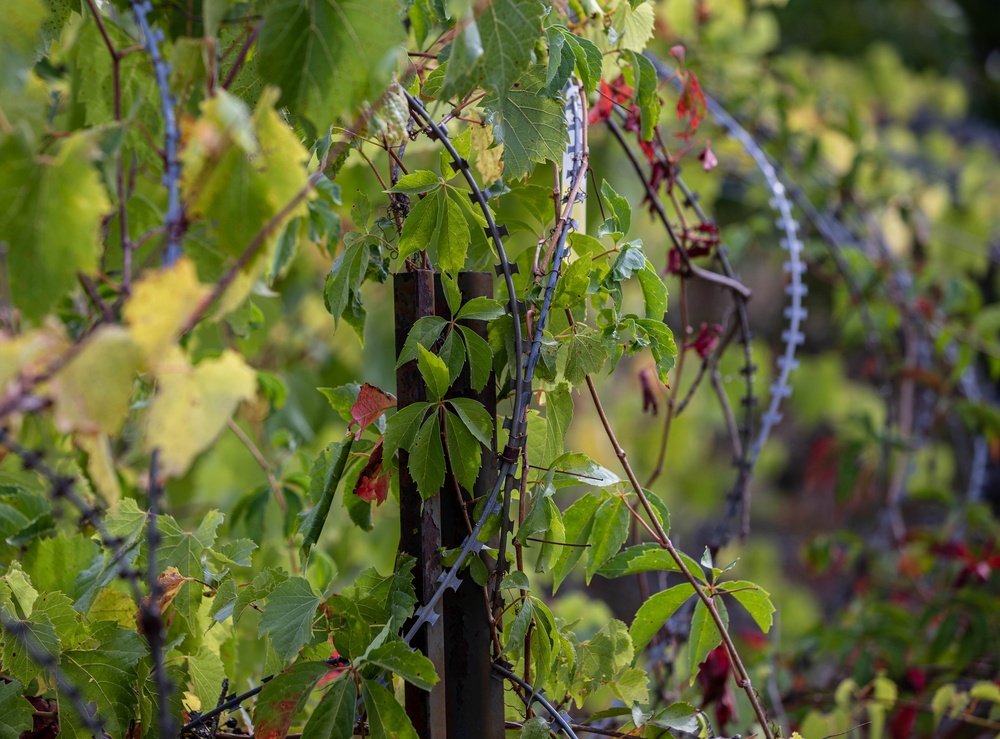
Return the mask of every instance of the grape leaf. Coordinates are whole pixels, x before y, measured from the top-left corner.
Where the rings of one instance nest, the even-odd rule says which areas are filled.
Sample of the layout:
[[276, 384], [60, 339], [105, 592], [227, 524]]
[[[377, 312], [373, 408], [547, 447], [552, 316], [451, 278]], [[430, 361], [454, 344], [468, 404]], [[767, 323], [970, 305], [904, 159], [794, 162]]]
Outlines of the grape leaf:
[[397, 45], [405, 42], [405, 33], [397, 18], [400, 9], [391, 0], [278, 0], [268, 8], [258, 44], [257, 67], [265, 80], [282, 88], [278, 104], [308, 118], [319, 128], [353, 110], [365, 100], [374, 101], [385, 87], [393, 70]]
[[572, 385], [578, 385], [582, 383], [587, 375], [597, 373], [602, 369], [608, 357], [608, 353], [604, 346], [599, 339], [588, 333], [579, 333], [574, 335], [570, 343], [565, 371], [565, 377]]
[[179, 350], [173, 350], [171, 361], [160, 370], [157, 392], [151, 403], [147, 420], [145, 444], [148, 451], [160, 449], [161, 473], [170, 476], [179, 476], [186, 472], [196, 457], [215, 440], [240, 403], [253, 397], [257, 387], [256, 374], [245, 363], [241, 355], [231, 350], [225, 350], [219, 358], [205, 360], [192, 368]]
[[7, 136], [0, 147], [0, 237], [7, 245], [8, 288], [11, 301], [30, 319], [38, 320], [67, 292], [76, 285], [78, 272], [90, 273], [97, 270], [101, 239], [101, 221], [111, 206], [96, 170], [90, 163], [92, 147], [91, 139], [83, 134], [75, 134], [63, 139], [57, 154], [37, 158], [26, 140], [20, 135]]
[[187, 669], [193, 685], [195, 694], [200, 698], [202, 713], [213, 708], [217, 703], [221, 686], [226, 674], [222, 660], [216, 651], [203, 644], [196, 653], [187, 659]]
[[0, 739], [18, 739], [21, 733], [30, 731], [33, 725], [33, 716], [34, 710], [32, 704], [22, 697], [24, 687], [17, 679], [6, 683], [0, 682], [0, 716], [3, 716], [3, 720], [0, 724]]
[[550, 734], [548, 723], [541, 717], [535, 716], [522, 724], [520, 735], [520, 739], [546, 739]]
[[287, 661], [294, 657], [305, 643], [310, 639], [312, 632], [312, 622], [320, 602], [307, 581], [300, 577], [291, 577], [276, 586], [269, 594], [267, 604], [260, 619], [258, 637], [270, 634], [272, 646], [280, 660]]
[[235, 578], [229, 576], [224, 579], [218, 587], [214, 595], [211, 607], [209, 611], [209, 616], [216, 621], [221, 623], [233, 615], [235, 603], [238, 595], [238, 590]]
[[509, 181], [520, 180], [530, 173], [536, 163], [560, 159], [568, 138], [563, 105], [558, 99], [544, 97], [539, 94], [544, 86], [544, 74], [531, 68], [522, 76], [517, 87], [508, 91], [491, 94], [483, 103], [488, 115], [487, 122], [491, 124], [496, 142], [504, 146], [503, 158], [505, 179]]
[[106, 731], [112, 736], [124, 736], [135, 713], [137, 697], [133, 686], [137, 678], [137, 667], [139, 660], [148, 653], [144, 641], [134, 630], [121, 629], [111, 622], [99, 622], [91, 626], [91, 635], [98, 645], [96, 649], [67, 651], [62, 656], [61, 665], [71, 683], [80, 688], [87, 702], [96, 702], [97, 713], [104, 721]]
[[322, 662], [299, 662], [276, 676], [265, 685], [258, 698], [253, 712], [253, 724], [255, 728], [255, 735], [261, 739], [284, 739], [295, 717], [303, 708], [312, 691], [321, 678], [330, 671], [330, 667]]
[[630, 628], [630, 633], [634, 647], [637, 652], [642, 651], [652, 638], [673, 614], [694, 594], [694, 590], [690, 583], [682, 583], [666, 590], [656, 593], [644, 602], [637, 612]]
[[134, 341], [141, 347], [147, 366], [154, 369], [163, 359], [164, 352], [178, 337], [182, 328], [194, 310], [208, 293], [208, 288], [199, 283], [194, 264], [190, 259], [182, 258], [171, 266], [147, 273], [133, 286], [132, 295], [125, 304], [123, 315]]
[[63, 432], [77, 431], [89, 434], [100, 433], [117, 434], [127, 416], [135, 377], [141, 361], [141, 350], [125, 329], [118, 326], [100, 326], [89, 338], [81, 351], [58, 373], [49, 386], [53, 397], [56, 426]]

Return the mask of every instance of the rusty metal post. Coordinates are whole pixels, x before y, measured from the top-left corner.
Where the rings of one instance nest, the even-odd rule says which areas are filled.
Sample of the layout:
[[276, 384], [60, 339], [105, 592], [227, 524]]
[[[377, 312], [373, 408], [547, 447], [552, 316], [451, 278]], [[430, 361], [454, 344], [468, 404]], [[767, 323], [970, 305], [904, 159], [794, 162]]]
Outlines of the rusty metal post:
[[[423, 502], [407, 469], [408, 453], [400, 449], [399, 460], [400, 517], [400, 550], [416, 558], [414, 582], [417, 599], [421, 602], [432, 593], [441, 570], [441, 516], [439, 495]], [[428, 656], [442, 680], [429, 693], [407, 683], [405, 687], [405, 708], [420, 739], [447, 739], [444, 620], [440, 619], [434, 624], [428, 624], [414, 637], [413, 646]], [[419, 318], [434, 314], [435, 308], [434, 274], [428, 270], [394, 274], [394, 301], [396, 357], [400, 353], [410, 329]], [[426, 400], [425, 387], [415, 361], [410, 361], [396, 370], [398, 408]]]
[[[503, 682], [492, 670], [490, 616], [483, 588], [466, 572], [457, 591], [446, 591], [442, 606], [446, 649], [444, 678], [447, 700], [447, 728], [450, 736], [483, 739], [501, 739], [505, 736], [504, 721]], [[449, 468], [440, 497], [441, 543], [446, 549], [460, 546], [468, 532], [463, 506], [471, 517], [474, 504], [466, 491], [461, 490]], [[448, 397], [475, 398], [495, 419], [497, 399], [493, 373], [485, 389], [478, 393], [471, 388], [469, 368], [467, 364], [448, 393]], [[493, 297], [493, 277], [489, 272], [460, 273], [458, 280], [463, 302], [475, 297]], [[488, 496], [496, 478], [496, 433], [490, 449], [483, 448], [479, 475], [474, 486], [474, 498], [479, 499]], [[436, 282], [435, 313], [449, 320], [451, 316], [438, 278]], [[462, 321], [483, 338], [488, 338], [486, 321]]]

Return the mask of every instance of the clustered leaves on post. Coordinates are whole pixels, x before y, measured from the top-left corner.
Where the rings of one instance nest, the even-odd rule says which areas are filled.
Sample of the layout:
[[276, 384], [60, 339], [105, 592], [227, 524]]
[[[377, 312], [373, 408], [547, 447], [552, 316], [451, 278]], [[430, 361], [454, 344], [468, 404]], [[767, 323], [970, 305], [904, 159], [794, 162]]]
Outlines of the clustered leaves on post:
[[[676, 47], [678, 97], [666, 116], [657, 67], [642, 53], [653, 35], [658, 9], [649, 1], [547, 3], [537, 0], [446, 3], [435, 0], [283, 0], [176, 5], [114, 0], [18, 0], [0, 28], [0, 419], [7, 456], [0, 460], [0, 738], [31, 731], [39, 712], [55, 716], [66, 735], [159, 736], [176, 720], [188, 731], [217, 731], [222, 714], [257, 696], [245, 729], [267, 739], [301, 728], [303, 737], [416, 737], [393, 680], [429, 690], [440, 680], [431, 661], [408, 645], [403, 626], [428, 613], [414, 593], [414, 559], [401, 555], [389, 573], [325, 551], [331, 526], [365, 552], [385, 544], [376, 509], [398, 492], [399, 451], [424, 501], [443, 494], [447, 470], [470, 495], [495, 434], [510, 477], [500, 511], [480, 498], [467, 512], [479, 525], [475, 546], [502, 559], [492, 573], [467, 544], [442, 553], [451, 578], [470, 578], [488, 590], [479, 618], [490, 621], [498, 670], [527, 705], [515, 724], [527, 738], [606, 718], [627, 735], [713, 735], [707, 714], [665, 687], [661, 659], [648, 657], [666, 625], [686, 647], [686, 664], [669, 666], [692, 683], [723, 655], [755, 716], [746, 733], [776, 734], [763, 700], [729, 633], [729, 607], [736, 602], [766, 634], [776, 611], [766, 590], [717, 566], [708, 548], [698, 561], [673, 546], [666, 496], [649, 489], [661, 474], [671, 426], [704, 376], [714, 385], [740, 470], [730, 499], [746, 530], [754, 389], [745, 288], [734, 275], [719, 234], [679, 175], [685, 154], [710, 174], [720, 158], [699, 131], [712, 103]], [[331, 357], [316, 336], [348, 323], [360, 340], [392, 274], [418, 269], [438, 272], [451, 316], [418, 319], [395, 363], [416, 362], [428, 399], [401, 408], [372, 372]], [[640, 358], [648, 406], [668, 392], [659, 464], [647, 486], [641, 485], [602, 405], [594, 380], [627, 357]], [[635, 237], [639, 218], [614, 172], [596, 178], [584, 211], [586, 127], [606, 124], [620, 140], [670, 241], [666, 248]], [[611, 617], [584, 635], [558, 615], [551, 596], [582, 574], [583, 581], [637, 576], [645, 599], [630, 625]], [[566, 441], [579, 397], [590, 397], [625, 476], [608, 469]], [[691, 338], [686, 284], [698, 280], [728, 292], [733, 314]], [[733, 340], [742, 342], [748, 420], [738, 427], [718, 366]], [[495, 379], [501, 402], [521, 413], [505, 428], [478, 402], [448, 394], [464, 371], [476, 392]], [[492, 269], [500, 259], [499, 299], [461, 299], [459, 272]], [[661, 273], [681, 278], [681, 346], [666, 323], [667, 292]], [[234, 500], [213, 498], [243, 476], [225, 463], [260, 466], [258, 486]], [[568, 82], [591, 104], [580, 141], [567, 122]], [[693, 349], [703, 364], [686, 398], [678, 396], [685, 353]], [[558, 713], [610, 697], [617, 705], [572, 722]], [[783, 398], [801, 334], [794, 335], [771, 409]], [[678, 573], [682, 578], [650, 595], [648, 574]], [[571, 182], [563, 153], [576, 146], [581, 168]], [[228, 694], [237, 677], [255, 683], [247, 693]], [[534, 701], [552, 713], [553, 725], [531, 714]], [[462, 321], [488, 321], [488, 341]], [[913, 419], [898, 430], [917, 443]], [[316, 410], [317, 389], [331, 406]], [[152, 569], [142, 593], [138, 573]]]

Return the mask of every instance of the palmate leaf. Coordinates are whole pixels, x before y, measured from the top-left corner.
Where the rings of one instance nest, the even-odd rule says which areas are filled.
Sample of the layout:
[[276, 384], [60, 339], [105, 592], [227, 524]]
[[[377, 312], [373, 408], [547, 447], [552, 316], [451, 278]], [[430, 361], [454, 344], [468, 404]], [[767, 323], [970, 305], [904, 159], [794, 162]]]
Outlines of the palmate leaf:
[[97, 704], [97, 714], [103, 719], [107, 732], [114, 737], [124, 736], [135, 713], [137, 698], [134, 687], [137, 677], [137, 664], [146, 653], [146, 643], [134, 630], [123, 629], [110, 622], [99, 622], [91, 626], [91, 635], [97, 643], [97, 649], [67, 651], [62, 656], [61, 665], [71, 683], [80, 687], [87, 701]]
[[280, 660], [287, 661], [294, 657], [311, 636], [313, 619], [321, 601], [304, 578], [292, 577], [278, 585], [270, 592], [267, 604], [260, 619], [258, 638], [270, 633], [272, 646]]
[[302, 739], [339, 739], [352, 736], [354, 727], [355, 709], [357, 701], [357, 689], [350, 673], [344, 673], [334, 681], [312, 713], [303, 730]]
[[[581, 545], [589, 543], [593, 526], [594, 515], [600, 504], [599, 499], [592, 495], [584, 495], [567, 508], [563, 515], [563, 521], [565, 532], [565, 539], [567, 543]], [[561, 548], [561, 553], [553, 568], [553, 593], [555, 593], [568, 575], [580, 560], [587, 549], [583, 546], [567, 546]]]
[[516, 88], [490, 95], [484, 102], [488, 115], [487, 123], [492, 124], [496, 142], [503, 145], [504, 178], [509, 181], [522, 179], [530, 173], [536, 163], [560, 159], [568, 138], [563, 104], [557, 99], [540, 95], [545, 83], [544, 70], [531, 68], [522, 76]]
[[373, 680], [363, 679], [362, 684], [362, 694], [365, 707], [368, 716], [370, 735], [372, 739], [418, 739], [418, 735], [414, 729], [404, 709], [396, 700], [394, 696], [389, 690]]
[[694, 590], [690, 583], [683, 583], [655, 594], [648, 599], [638, 610], [630, 628], [630, 634], [634, 647], [637, 652], [641, 651], [666, 622], [683, 604], [690, 596], [694, 594]]
[[0, 715], [3, 719], [0, 723], [0, 739], [17, 739], [22, 732], [30, 731], [33, 724], [33, 706], [27, 700], [22, 697], [23, 686], [17, 679], [7, 683], [0, 683]]
[[353, 110], [366, 100], [374, 102], [388, 81], [395, 66], [395, 47], [406, 40], [402, 24], [397, 21], [398, 7], [392, 0], [278, 0], [268, 8], [258, 44], [256, 64], [265, 81], [278, 86], [281, 90], [279, 105], [311, 120], [317, 128], [324, 128], [328, 123]]
[[330, 667], [322, 662], [299, 662], [277, 676], [266, 684], [261, 692], [254, 709], [253, 720], [255, 735], [264, 739], [278, 739], [285, 736], [294, 719], [304, 706], [309, 696], [319, 680], [330, 671]]
[[774, 606], [770, 599], [769, 593], [750, 581], [731, 581], [719, 584], [719, 589], [729, 593], [744, 606], [764, 633], [768, 633], [773, 623]]
[[196, 654], [186, 660], [188, 672], [196, 694], [200, 699], [203, 712], [213, 708], [217, 702], [222, 682], [226, 675], [225, 668], [219, 654], [213, 649], [203, 644]]
[[416, 483], [421, 497], [425, 500], [439, 491], [443, 485], [445, 476], [445, 464], [444, 451], [441, 438], [438, 414], [432, 413], [429, 419], [424, 422], [415, 437], [409, 453], [408, 468]]
[[396, 635], [390, 634], [388, 639], [382, 644], [369, 652], [366, 658], [366, 662], [377, 665], [394, 673], [408, 682], [424, 690], [430, 690], [439, 680], [432, 663], [426, 656], [414, 650]]
[[26, 140], [20, 136], [8, 136], [0, 146], [0, 241], [7, 243], [8, 287], [11, 299], [27, 318], [34, 320], [41, 318], [63, 294], [76, 286], [78, 272], [90, 273], [97, 268], [100, 250], [101, 220], [111, 207], [96, 170], [90, 164], [91, 140], [82, 134], [63, 139], [58, 154], [38, 159]]
[[477, 478], [481, 467], [482, 452], [479, 441], [460, 419], [450, 411], [446, 411], [445, 422], [445, 428], [447, 444], [448, 460], [452, 471], [461, 486], [472, 493]]
[[[692, 685], [697, 675], [698, 667], [707, 657], [710, 652], [722, 643], [722, 637], [704, 602], [699, 599], [696, 604], [692, 621], [689, 642], [689, 660], [690, 680]], [[721, 599], [715, 599], [714, 602], [724, 627], [728, 629], [729, 620], [727, 611]]]
[[[215, 543], [216, 531], [223, 521], [223, 514], [212, 509], [204, 518], [198, 529], [192, 532], [181, 527], [172, 516], [160, 516], [158, 523], [162, 539], [158, 553], [160, 568], [176, 567], [182, 577], [203, 578], [203, 567], [202, 560], [207, 550]], [[195, 626], [197, 619], [197, 611], [202, 600], [201, 587], [191, 582], [181, 588], [174, 601], [174, 609], [186, 619], [191, 628]]]
[[587, 584], [606, 561], [616, 554], [628, 536], [628, 511], [621, 496], [612, 494], [607, 496], [601, 503], [594, 515], [593, 529], [590, 538], [592, 546], [588, 551], [588, 559], [586, 571]]

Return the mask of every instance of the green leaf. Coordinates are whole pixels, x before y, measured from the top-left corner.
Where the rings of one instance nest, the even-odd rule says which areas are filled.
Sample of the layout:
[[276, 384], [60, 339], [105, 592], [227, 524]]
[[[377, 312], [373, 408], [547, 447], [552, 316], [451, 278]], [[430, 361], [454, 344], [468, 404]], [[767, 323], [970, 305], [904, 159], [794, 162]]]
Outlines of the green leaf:
[[435, 236], [438, 223], [438, 211], [441, 206], [444, 196], [442, 192], [438, 191], [429, 195], [413, 204], [404, 222], [398, 243], [398, 259], [401, 261], [428, 248]]
[[694, 594], [694, 590], [690, 583], [682, 583], [666, 590], [656, 593], [644, 602], [637, 612], [630, 629], [630, 633], [635, 650], [639, 652], [644, 649], [651, 639], [674, 613]]
[[[633, 546], [618, 554], [599, 569], [599, 574], [607, 578], [612, 578], [652, 571], [681, 571], [667, 550], [652, 542]], [[704, 582], [704, 575], [701, 565], [683, 552], [677, 553], [685, 563], [692, 575]]]
[[21, 696], [24, 688], [20, 681], [15, 680], [6, 683], [0, 682], [0, 715], [3, 719], [0, 723], [0, 739], [17, 739], [21, 733], [31, 731], [33, 724], [33, 705]]
[[445, 467], [444, 450], [442, 445], [438, 415], [434, 412], [418, 431], [409, 453], [408, 468], [416, 483], [421, 497], [425, 500], [439, 491], [443, 485], [445, 476]]
[[506, 92], [494, 93], [483, 102], [488, 114], [487, 123], [493, 124], [493, 131], [496, 142], [503, 145], [504, 179], [508, 181], [520, 180], [532, 171], [536, 163], [560, 160], [568, 137], [563, 106], [559, 100], [539, 95], [544, 85], [544, 75], [532, 68], [522, 76], [518, 87]]
[[563, 35], [575, 55], [576, 63], [576, 69], [584, 88], [588, 95], [594, 92], [600, 79], [603, 66], [603, 56], [597, 45], [585, 38], [578, 36], [561, 26], [551, 27]]
[[122, 629], [109, 622], [99, 622], [91, 626], [91, 634], [97, 648], [65, 652], [62, 656], [61, 665], [69, 681], [81, 689], [86, 701], [96, 703], [97, 713], [104, 721], [106, 732], [112, 736], [124, 736], [135, 713], [137, 697], [133, 686], [137, 678], [137, 666], [139, 661], [147, 652], [145, 641], [133, 630]]
[[613, 17], [614, 38], [609, 37], [609, 42], [621, 49], [642, 52], [653, 33], [655, 17], [652, 3], [644, 2], [633, 8], [629, 3], [622, 3]]
[[631, 664], [634, 654], [633, 646], [625, 624], [617, 619], [613, 619], [604, 626], [588, 641], [582, 644], [579, 651], [579, 672], [592, 687], [610, 682], [622, 669]]
[[553, 307], [565, 307], [575, 304], [584, 298], [589, 291], [591, 283], [590, 277], [593, 266], [592, 260], [588, 258], [578, 258], [566, 266], [560, 279], [558, 280], [553, 298]]
[[447, 365], [440, 357], [425, 349], [422, 345], [418, 345], [418, 368], [425, 382], [432, 401], [441, 400], [450, 386], [450, 375]]
[[[698, 667], [707, 657], [710, 652], [722, 643], [722, 637], [704, 602], [699, 599], [695, 607], [689, 639], [689, 662], [690, 680], [692, 685], [697, 675]], [[728, 614], [724, 605], [720, 599], [715, 599], [714, 602], [721, 618], [724, 627], [728, 628]]]
[[473, 434], [459, 418], [450, 411], [446, 411], [445, 422], [445, 429], [448, 453], [448, 460], [452, 471], [461, 486], [472, 493], [482, 465], [482, 449], [479, 442]]
[[570, 342], [565, 372], [566, 379], [574, 386], [583, 383], [586, 375], [600, 372], [608, 357], [608, 353], [604, 346], [599, 339], [587, 333], [577, 333]]
[[650, 351], [656, 364], [658, 377], [662, 382], [666, 383], [669, 370], [673, 368], [677, 351], [675, 342], [671, 330], [662, 322], [662, 318], [654, 319], [637, 319], [635, 323], [640, 332], [649, 343]]
[[416, 195], [433, 191], [439, 188], [442, 183], [439, 176], [430, 171], [424, 170], [420, 170], [409, 173], [400, 178], [394, 186], [385, 191], [389, 193], [401, 193], [409, 195]]
[[535, 716], [522, 724], [520, 735], [520, 739], [545, 739], [550, 736], [549, 726], [545, 719], [539, 716]]
[[422, 423], [430, 404], [425, 402], [417, 402], [400, 409], [387, 421], [385, 434], [383, 438], [383, 459], [390, 460], [397, 449], [409, 447], [412, 443]]
[[101, 245], [101, 223], [111, 206], [96, 170], [90, 163], [93, 141], [84, 135], [76, 134], [63, 140], [56, 155], [37, 158], [25, 139], [18, 135], [6, 137], [0, 146], [0, 238], [7, 246], [6, 268], [10, 299], [28, 319], [38, 321], [66, 293], [76, 286], [78, 273], [93, 273], [97, 268]]
[[617, 475], [597, 463], [586, 455], [578, 452], [568, 452], [561, 455], [552, 461], [550, 467], [554, 472], [552, 481], [556, 488], [571, 485], [586, 485], [594, 487], [609, 487], [623, 482]]
[[599, 499], [592, 495], [584, 495], [567, 508], [563, 515], [566, 542], [585, 546], [562, 547], [562, 551], [553, 569], [554, 580], [553, 587], [553, 594], [557, 591], [559, 587], [587, 550], [593, 527], [594, 515], [600, 504]]
[[558, 94], [563, 88], [566, 82], [572, 74], [576, 63], [576, 56], [565, 36], [556, 29], [550, 27], [546, 32], [549, 56], [546, 72], [544, 93], [550, 96]]
[[419, 739], [405, 711], [389, 690], [373, 680], [362, 679], [362, 695], [369, 722], [369, 730], [371, 739]]
[[452, 199], [442, 192], [443, 205], [439, 205], [435, 225], [430, 244], [436, 245], [437, 263], [444, 272], [456, 276], [463, 268], [471, 239], [468, 224], [460, 206]]
[[312, 635], [312, 622], [321, 600], [314, 593], [308, 581], [300, 577], [291, 577], [274, 588], [269, 594], [267, 604], [259, 621], [258, 638], [270, 633], [272, 645], [279, 659], [287, 661], [294, 657]]
[[319, 680], [330, 671], [330, 667], [321, 662], [299, 662], [276, 676], [265, 685], [258, 698], [253, 713], [253, 723], [256, 735], [264, 737], [285, 737], [296, 716], [302, 709]]
[[617, 495], [608, 495], [601, 503], [594, 515], [592, 532], [589, 538], [592, 545], [588, 552], [588, 558], [586, 571], [588, 584], [593, 576], [611, 557], [615, 555], [627, 539], [629, 514], [622, 498]]
[[745, 581], [731, 581], [720, 584], [719, 589], [730, 594], [744, 606], [764, 633], [768, 633], [773, 623], [773, 615], [775, 609], [768, 592], [751, 582]]
[[357, 293], [363, 280], [368, 263], [369, 253], [367, 246], [363, 241], [359, 241], [348, 248], [340, 254], [334, 262], [325, 282], [323, 294], [324, 303], [328, 312], [333, 315], [336, 327], [344, 312], [349, 306], [352, 294]]
[[644, 268], [636, 273], [641, 287], [644, 301], [646, 318], [655, 320], [662, 321], [667, 309], [667, 287], [652, 266], [647, 260]]
[[488, 321], [499, 317], [505, 313], [505, 307], [500, 301], [490, 298], [480, 296], [473, 298], [464, 304], [459, 310], [455, 317], [455, 320], [481, 320]]
[[[601, 190], [601, 195], [604, 200], [611, 210], [615, 225], [615, 230], [623, 235], [627, 233], [631, 226], [631, 207], [626, 199], [615, 191], [607, 181], [602, 181]], [[622, 255], [621, 253], [619, 257], [619, 261]]]
[[524, 646], [524, 640], [531, 622], [533, 614], [533, 610], [530, 598], [526, 598], [522, 602], [515, 617], [506, 632], [506, 645], [504, 650], [504, 654], [511, 654], [517, 657], [523, 652]]
[[220, 548], [211, 551], [210, 555], [217, 560], [229, 566], [242, 567], [250, 567], [252, 563], [252, 553], [259, 547], [253, 540], [246, 538], [241, 538], [225, 542]]
[[342, 739], [353, 735], [355, 711], [357, 700], [357, 689], [351, 673], [345, 672], [335, 679], [312, 713], [303, 730], [302, 739]]
[[466, 350], [470, 371], [470, 384], [475, 392], [481, 392], [486, 386], [489, 381], [490, 374], [493, 368], [493, 353], [487, 341], [480, 336], [472, 329], [466, 326], [458, 326], [465, 343]]
[[481, 443], [491, 449], [495, 420], [480, 402], [472, 399], [462, 398], [451, 398], [446, 401], [462, 421], [471, 434]]
[[546, 422], [546, 433], [542, 456], [536, 463], [547, 468], [558, 457], [563, 453], [563, 446], [565, 435], [572, 421], [574, 403], [567, 384], [562, 382], [555, 388], [550, 390], [545, 394]]
[[466, 350], [465, 346], [456, 331], [452, 330], [447, 335], [441, 346], [438, 356], [444, 361], [448, 369], [449, 379], [449, 385], [455, 382], [465, 364]]
[[[159, 517], [158, 521], [161, 537], [161, 542], [158, 553], [160, 567], [162, 571], [169, 567], [176, 567], [182, 576], [204, 579], [202, 559], [214, 543], [217, 529], [223, 521], [223, 515], [218, 511], [212, 510], [207, 513], [198, 529], [192, 532], [181, 528], [173, 517], [164, 515]], [[174, 608], [193, 627], [196, 622], [198, 610], [202, 600], [202, 588], [189, 585], [181, 588], [174, 601]]]
[[642, 140], [651, 140], [655, 127], [659, 122], [661, 107], [659, 96], [659, 79], [655, 68], [650, 60], [636, 51], [629, 51], [626, 56], [633, 70], [635, 95], [635, 101], [640, 109], [640, 133]]
[[[542, 36], [541, 18], [544, 6], [537, 0], [498, 0], [485, 6], [475, 19], [476, 35], [481, 45], [481, 54], [476, 54], [477, 46], [471, 33], [457, 39], [450, 50], [458, 63], [447, 73], [442, 94], [446, 97], [456, 94], [462, 95], [478, 84], [488, 91], [499, 92], [509, 90], [529, 65], [535, 41]], [[474, 59], [476, 64], [470, 69], [465, 65]], [[472, 18], [463, 18], [464, 24]], [[462, 75], [463, 67], [469, 71]]]
[[209, 616], [216, 621], [221, 623], [233, 615], [234, 608], [238, 593], [236, 579], [230, 576], [225, 578], [218, 587], [214, 595], [211, 607], [209, 611]]
[[625, 669], [612, 683], [611, 687], [615, 695], [627, 705], [638, 703], [644, 704], [648, 702], [649, 696], [649, 676], [645, 670], [635, 667]]
[[386, 642], [369, 652], [365, 661], [379, 666], [394, 673], [408, 682], [428, 692], [439, 680], [432, 663], [426, 656], [408, 646], [404, 641], [391, 633]]
[[704, 728], [700, 716], [700, 711], [690, 703], [682, 702], [676, 702], [657, 713], [646, 723], [650, 725], [676, 732], [681, 732], [701, 736]]
[[[424, 316], [415, 322], [407, 335], [403, 348], [400, 353], [396, 364], [397, 368], [410, 361], [418, 358], [418, 346], [422, 346], [426, 349], [430, 349], [437, 341], [448, 323], [444, 318], [437, 316]], [[344, 420], [351, 420], [349, 416]]]
[[226, 676], [225, 669], [219, 654], [211, 648], [203, 644], [195, 655], [191, 656], [187, 661], [188, 672], [194, 687], [195, 694], [199, 697], [203, 711], [207, 710], [217, 704], [223, 680]]
[[403, 26], [397, 20], [398, 6], [391, 0], [278, 0], [268, 7], [258, 43], [256, 66], [266, 81], [281, 88], [280, 105], [308, 118], [320, 128], [354, 109], [366, 100], [374, 101], [385, 88], [394, 69], [397, 46], [405, 41]]
[[348, 433], [344, 440], [339, 443], [335, 450], [331, 449], [325, 458], [332, 461], [325, 474], [321, 497], [317, 503], [303, 520], [300, 530], [305, 531], [301, 547], [304, 560], [308, 558], [311, 548], [318, 542], [329, 513], [335, 493], [347, 463], [354, 440], [353, 434]]
[[[0, 635], [2, 642], [0, 653], [0, 661], [4, 665], [4, 673], [27, 685], [32, 685], [34, 680], [42, 673], [42, 668], [29, 656], [28, 651], [12, 633], [2, 629]], [[53, 624], [46, 616], [29, 621], [20, 621], [25, 638], [38, 650], [58, 659], [61, 646]], [[8, 612], [7, 618], [11, 618]]]
[[530, 590], [530, 584], [526, 574], [519, 570], [514, 570], [504, 577], [500, 585], [500, 589], [509, 589]]

